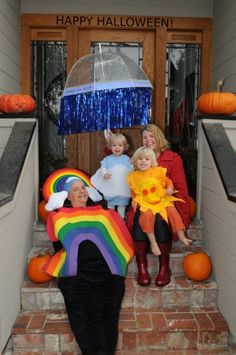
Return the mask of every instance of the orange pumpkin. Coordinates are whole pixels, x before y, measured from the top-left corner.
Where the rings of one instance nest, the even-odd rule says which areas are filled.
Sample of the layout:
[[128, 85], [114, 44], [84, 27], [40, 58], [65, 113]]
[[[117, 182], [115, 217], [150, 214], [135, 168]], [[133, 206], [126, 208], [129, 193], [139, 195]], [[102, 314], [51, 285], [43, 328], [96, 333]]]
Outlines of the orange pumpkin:
[[197, 103], [197, 108], [200, 113], [220, 115], [232, 115], [236, 110], [236, 98], [235, 94], [229, 92], [227, 93], [210, 92], [202, 95], [198, 98]]
[[217, 83], [217, 91], [213, 92], [206, 93], [200, 96], [197, 101], [197, 108], [200, 113], [210, 114], [217, 115], [232, 115], [236, 110], [236, 95], [230, 92], [221, 92], [224, 81], [222, 80]]
[[23, 113], [32, 112], [35, 108], [35, 102], [33, 98], [31, 96], [22, 94], [2, 94], [0, 100], [0, 112], [7, 113]]
[[209, 255], [202, 251], [200, 252], [195, 252], [187, 254], [184, 258], [183, 263], [183, 268], [186, 275], [189, 279], [196, 281], [202, 281], [208, 279], [211, 273], [212, 269], [211, 259], [210, 259]]
[[0, 113], [1, 111], [1, 106], [3, 101], [6, 96], [6, 94], [1, 94], [0, 97]]
[[194, 199], [190, 196], [189, 197], [189, 214], [191, 219], [193, 219], [195, 217], [196, 211], [196, 203]]
[[47, 220], [49, 213], [45, 208], [46, 202], [47, 201], [43, 200], [39, 203], [38, 210], [39, 216], [42, 221], [46, 224], [47, 222]]
[[46, 273], [43, 269], [43, 268], [49, 261], [52, 255], [46, 254], [42, 255], [38, 255], [32, 258], [29, 262], [27, 268], [27, 274], [30, 280], [36, 283], [42, 283], [51, 281], [54, 277]]

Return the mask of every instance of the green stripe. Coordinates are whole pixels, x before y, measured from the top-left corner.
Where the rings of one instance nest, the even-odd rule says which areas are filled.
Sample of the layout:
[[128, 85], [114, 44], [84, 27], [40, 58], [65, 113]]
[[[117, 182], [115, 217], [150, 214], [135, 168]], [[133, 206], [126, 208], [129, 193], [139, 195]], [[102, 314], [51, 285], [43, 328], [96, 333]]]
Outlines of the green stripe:
[[82, 229], [88, 227], [96, 228], [102, 232], [100, 233], [104, 236], [104, 240], [106, 240], [109, 245], [115, 254], [116, 254], [120, 261], [121, 266], [123, 273], [125, 272], [127, 264], [126, 260], [122, 253], [118, 248], [114, 241], [112, 239], [109, 232], [105, 226], [104, 223], [97, 221], [80, 221], [82, 222], [78, 222], [72, 223], [70, 222], [65, 225], [59, 230], [58, 234], [58, 238], [61, 242], [63, 245], [64, 240], [69, 232], [75, 228]]

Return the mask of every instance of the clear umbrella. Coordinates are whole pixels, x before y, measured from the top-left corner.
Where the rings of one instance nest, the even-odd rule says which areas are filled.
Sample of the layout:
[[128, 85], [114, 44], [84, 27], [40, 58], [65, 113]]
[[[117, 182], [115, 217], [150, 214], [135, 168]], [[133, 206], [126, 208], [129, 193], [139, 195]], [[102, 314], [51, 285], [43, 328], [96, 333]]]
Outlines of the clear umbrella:
[[67, 78], [60, 105], [59, 122], [58, 134], [66, 134], [97, 131], [102, 130], [129, 127], [137, 125], [144, 125], [149, 123], [149, 113], [151, 105], [152, 85], [143, 70], [131, 59], [122, 53], [104, 52], [92, 54], [83, 57], [76, 62], [72, 68]]

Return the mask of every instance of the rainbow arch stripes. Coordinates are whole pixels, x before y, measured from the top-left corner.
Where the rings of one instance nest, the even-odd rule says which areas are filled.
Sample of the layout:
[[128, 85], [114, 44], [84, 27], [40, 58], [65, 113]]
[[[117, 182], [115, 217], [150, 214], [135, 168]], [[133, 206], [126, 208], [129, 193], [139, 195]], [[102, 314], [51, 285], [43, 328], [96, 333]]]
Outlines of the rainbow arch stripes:
[[63, 191], [63, 188], [67, 178], [72, 177], [77, 177], [81, 179], [87, 187], [92, 187], [89, 176], [87, 174], [80, 170], [72, 168], [63, 168], [57, 170], [50, 174], [44, 183], [42, 192], [44, 200], [47, 201], [52, 193]]
[[99, 206], [94, 206], [83, 208], [61, 208], [58, 212], [51, 215], [48, 220], [48, 230], [50, 239], [53, 241], [59, 240], [63, 245], [64, 249], [55, 254], [52, 258], [45, 271], [50, 274], [56, 277], [73, 276], [77, 274], [77, 261], [79, 245], [85, 240], [90, 240], [99, 248], [112, 274], [125, 276], [127, 271], [127, 266], [134, 254], [132, 238], [124, 222], [118, 214], [112, 210], [105, 210]]

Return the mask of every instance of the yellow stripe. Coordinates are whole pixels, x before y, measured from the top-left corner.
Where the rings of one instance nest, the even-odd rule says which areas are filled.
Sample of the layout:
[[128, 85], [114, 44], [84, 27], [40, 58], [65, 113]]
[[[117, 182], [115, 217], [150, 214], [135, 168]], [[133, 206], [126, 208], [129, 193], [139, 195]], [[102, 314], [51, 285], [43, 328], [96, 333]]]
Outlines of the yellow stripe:
[[[114, 242], [118, 249], [124, 257], [127, 263], [130, 259], [130, 255], [124, 247], [117, 235], [114, 229], [113, 229], [109, 220], [106, 216], [101, 215], [95, 216], [97, 215], [77, 215], [79, 216], [69, 217], [61, 217], [56, 221], [54, 225], [55, 227], [55, 234], [58, 239], [59, 230], [63, 227], [68, 223], [75, 223], [89, 221], [87, 222], [92, 222], [94, 221], [99, 222], [105, 226], [111, 236], [111, 238]], [[93, 219], [93, 221], [91, 221], [91, 216]]]
[[[50, 265], [49, 263], [48, 271], [52, 276], [57, 277], [59, 276], [59, 273], [65, 261], [66, 257], [66, 251], [65, 251], [61, 253], [60, 256], [59, 262], [57, 263], [55, 269], [54, 266], [50, 266]], [[53, 259], [53, 256], [52, 257]]]
[[61, 255], [60, 261], [59, 262], [56, 268], [55, 269], [54, 273], [58, 276], [63, 264], [64, 264], [66, 257], [66, 251], [64, 251]]

